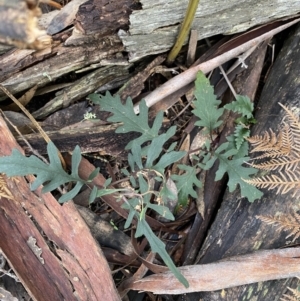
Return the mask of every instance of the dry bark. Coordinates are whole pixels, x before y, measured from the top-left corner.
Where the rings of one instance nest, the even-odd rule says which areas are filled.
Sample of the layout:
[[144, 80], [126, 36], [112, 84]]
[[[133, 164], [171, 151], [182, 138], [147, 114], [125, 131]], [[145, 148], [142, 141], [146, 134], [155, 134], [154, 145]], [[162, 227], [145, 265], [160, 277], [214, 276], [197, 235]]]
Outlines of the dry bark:
[[[219, 34], [235, 34], [246, 30], [255, 26], [271, 22], [279, 18], [296, 14], [300, 11], [300, 1], [286, 1], [280, 5], [274, 5], [274, 1], [257, 0], [245, 1], [233, 0], [225, 2], [211, 0], [213, 1], [200, 1], [192, 27], [192, 29], [197, 30], [198, 34], [198, 40]], [[150, 54], [154, 54], [161, 53], [170, 49], [174, 43], [188, 3], [187, 1], [178, 0], [167, 2], [163, 0], [155, 0], [151, 1], [141, 1], [142, 6], [142, 10], [134, 10], [130, 16], [130, 22], [129, 33], [119, 31], [119, 35], [130, 56], [130, 61], [134, 61]]]
[[[67, 74], [101, 68], [105, 65], [116, 65], [128, 63], [128, 58], [122, 51], [128, 51], [130, 59], [135, 60], [146, 55], [167, 51], [173, 44], [186, 7], [186, 1], [180, 0], [167, 3], [160, 1], [139, 2], [126, 0], [118, 1], [96, 0], [90, 0], [84, 3], [73, 0], [68, 4], [51, 20], [52, 12], [49, 21], [47, 15], [41, 17], [48, 20], [40, 22], [48, 32], [52, 34], [53, 42], [51, 46], [36, 52], [25, 50], [13, 50], [0, 57], [0, 82], [10, 90], [13, 94], [20, 93], [37, 84], [40, 89]], [[296, 14], [300, 9], [299, 1], [287, 1], [279, 6], [271, 5], [269, 1], [252, 0], [244, 2], [232, 1], [228, 3], [211, 1], [200, 3], [193, 28], [198, 31], [198, 39], [215, 35], [219, 33], [235, 33], [282, 17]], [[43, 115], [40, 110], [35, 116], [41, 118], [59, 108], [65, 100], [69, 101], [84, 97], [91, 92], [87, 89], [86, 81], [91, 80], [88, 74], [83, 79], [73, 83], [71, 87], [63, 89], [57, 87], [58, 92], [53, 102], [60, 104], [55, 107], [45, 109]], [[95, 81], [91, 87], [94, 91], [108, 82], [114, 82], [124, 75], [116, 74], [113, 79], [108, 75], [99, 82]], [[74, 25], [73, 32], [64, 28]], [[69, 16], [76, 12], [75, 22]], [[0, 100], [7, 98], [0, 91]], [[216, 20], [222, 20], [222, 26]], [[102, 18], [97, 18], [100, 14]]]
[[[104, 154], [108, 154], [123, 159], [127, 158], [127, 152], [124, 147], [133, 139], [138, 136], [131, 133], [126, 135], [122, 134], [116, 134], [115, 131], [118, 126], [112, 125], [107, 126], [100, 126], [92, 128], [90, 127], [70, 129], [66, 129], [64, 130], [47, 132], [50, 138], [56, 146], [61, 152], [72, 152], [77, 144], [79, 145], [82, 153], [99, 152], [101, 151]], [[47, 144], [41, 136], [40, 134], [29, 134], [24, 136], [24, 137], [30, 144], [33, 148], [42, 154], [47, 154]], [[27, 146], [22, 137], [18, 137], [17, 140], [21, 146], [25, 149], [26, 152], [30, 153], [30, 150]]]
[[[40, 188], [34, 192], [30, 191], [29, 186], [25, 179], [21, 177], [13, 178], [7, 178], [3, 175], [2, 191], [0, 201], [0, 213], [1, 217], [0, 230], [0, 247], [11, 266], [30, 295], [35, 300], [120, 300], [115, 288], [108, 265], [99, 246], [92, 236], [88, 228], [71, 201], [61, 207], [50, 193], [42, 194]], [[0, 122], [1, 141], [0, 139], [0, 156], [11, 154], [12, 148], [19, 148], [1, 117]], [[27, 179], [33, 181], [32, 176]]]

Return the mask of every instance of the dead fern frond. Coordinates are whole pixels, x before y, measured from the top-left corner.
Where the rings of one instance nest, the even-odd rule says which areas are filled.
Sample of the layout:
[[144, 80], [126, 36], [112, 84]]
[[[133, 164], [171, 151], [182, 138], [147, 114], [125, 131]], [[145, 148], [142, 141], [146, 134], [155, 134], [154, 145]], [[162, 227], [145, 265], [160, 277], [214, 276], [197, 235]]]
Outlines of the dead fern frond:
[[276, 135], [270, 128], [269, 132], [265, 131], [264, 135], [257, 135], [246, 139], [255, 147], [251, 151], [251, 153], [258, 152], [263, 152], [263, 154], [254, 159], [260, 159], [268, 157], [273, 158], [283, 156], [287, 156], [291, 153], [292, 149], [293, 141], [292, 132], [289, 127], [289, 125], [285, 124], [282, 130]]
[[285, 297], [280, 299], [283, 301], [300, 301], [300, 291], [297, 289], [293, 289], [288, 287], [288, 288], [292, 293], [294, 295], [290, 295], [284, 294], [283, 296]]
[[277, 137], [277, 135], [270, 128], [269, 132], [265, 131], [264, 135], [257, 135], [247, 138], [247, 140], [255, 147], [250, 151], [253, 152], [265, 152], [271, 150], [273, 150], [280, 151], [280, 150], [282, 146], [282, 136], [280, 132]]
[[274, 174], [261, 177], [258, 177], [246, 180], [244, 181], [250, 184], [260, 188], [266, 188], [270, 190], [273, 189], [277, 189], [276, 194], [280, 194], [278, 193], [284, 194], [288, 192], [293, 189], [295, 190], [292, 196], [294, 197], [300, 188], [300, 177], [299, 172], [295, 171], [290, 171], [286, 170], [285, 173], [281, 172], [277, 175]]
[[261, 216], [259, 215], [255, 217], [258, 218], [262, 221], [270, 225], [274, 225], [278, 227], [277, 230], [278, 231], [284, 230], [289, 232], [288, 236], [286, 236], [286, 239], [292, 236], [293, 236], [293, 242], [298, 238], [300, 237], [300, 215], [296, 212], [284, 215], [283, 214], [277, 217], [271, 216]]
[[285, 106], [281, 104], [279, 105], [287, 112], [282, 123], [283, 124], [277, 135], [271, 130], [265, 132], [264, 135], [258, 135], [248, 138], [248, 140], [254, 147], [251, 152], [260, 152], [263, 154], [254, 159], [257, 159], [267, 158], [267, 161], [263, 162], [255, 163], [250, 164], [252, 167], [267, 171], [275, 171], [278, 173], [246, 180], [246, 182], [257, 187], [271, 189], [277, 189], [277, 193], [285, 194], [293, 189], [293, 198], [300, 190], [300, 172], [299, 168], [300, 158], [300, 126], [299, 117]]
[[300, 155], [295, 154], [295, 157], [285, 157], [273, 158], [269, 161], [255, 164], [251, 164], [251, 166], [258, 169], [270, 171], [274, 170], [278, 170], [280, 171], [284, 169], [294, 171], [297, 169], [298, 165], [300, 162]]
[[280, 103], [279, 104], [286, 112], [286, 116], [288, 120], [291, 130], [293, 134], [295, 146], [296, 149], [299, 149], [300, 145], [300, 123], [299, 116], [294, 113], [285, 106]]
[[[262, 136], [255, 136], [247, 140], [254, 146], [253, 152], [263, 152], [257, 159], [267, 158], [268, 161], [250, 164], [253, 167], [267, 171], [275, 171], [276, 173], [250, 179], [244, 181], [257, 187], [271, 189], [277, 189], [276, 194], [284, 194], [293, 191], [292, 198], [300, 191], [300, 171], [299, 167], [300, 157], [300, 124], [298, 112], [296, 113], [279, 103], [279, 104], [285, 111], [285, 116], [282, 122], [282, 126], [277, 135], [271, 130]], [[277, 231], [288, 231], [288, 236], [285, 238], [293, 237], [293, 242], [300, 237], [300, 214], [296, 212], [284, 215], [276, 217], [272, 216], [255, 216], [269, 225], [275, 225], [278, 227]], [[300, 292], [299, 287], [296, 289], [287, 288], [292, 292], [292, 295], [284, 294], [280, 300], [285, 301], [300, 301]]]

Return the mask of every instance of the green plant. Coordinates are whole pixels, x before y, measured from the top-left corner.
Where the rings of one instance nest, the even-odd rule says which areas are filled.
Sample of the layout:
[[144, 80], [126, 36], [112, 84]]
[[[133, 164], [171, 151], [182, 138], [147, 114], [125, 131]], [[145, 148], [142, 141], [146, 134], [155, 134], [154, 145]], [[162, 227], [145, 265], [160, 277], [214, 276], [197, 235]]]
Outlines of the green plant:
[[[150, 127], [148, 119], [148, 108], [143, 100], [140, 105], [140, 115], [135, 115], [131, 99], [127, 99], [126, 103], [122, 104], [118, 96], [114, 97], [108, 92], [104, 97], [94, 93], [88, 97], [94, 102], [101, 105], [101, 109], [112, 113], [109, 121], [121, 123], [116, 132], [123, 133], [134, 131], [140, 133], [139, 137], [130, 142], [125, 148], [129, 150], [128, 159], [129, 168], [123, 170], [124, 175], [129, 177], [133, 190], [109, 189], [110, 179], [103, 189], [93, 188], [90, 197], [90, 201], [94, 200], [96, 196], [101, 196], [118, 191], [122, 192], [119, 199], [123, 201], [123, 206], [129, 212], [125, 227], [129, 227], [134, 217], [137, 222], [136, 237], [143, 235], [147, 238], [153, 251], [158, 253], [166, 264], [178, 279], [187, 287], [189, 283], [179, 272], [166, 251], [163, 243], [153, 232], [145, 218], [148, 209], [155, 211], [162, 216], [170, 220], [174, 219], [173, 214], [165, 204], [171, 199], [178, 199], [183, 204], [188, 201], [189, 196], [197, 198], [195, 187], [201, 187], [202, 183], [197, 177], [199, 169], [209, 170], [217, 160], [219, 164], [219, 168], [216, 174], [216, 181], [222, 178], [224, 174], [228, 174], [228, 187], [231, 192], [239, 185], [242, 195], [252, 202], [256, 199], [261, 197], [262, 193], [255, 187], [243, 181], [256, 173], [256, 168], [243, 166], [248, 160], [248, 143], [245, 139], [245, 132], [238, 130], [232, 135], [227, 138], [227, 142], [219, 145], [212, 139], [213, 135], [223, 123], [221, 119], [224, 108], [218, 108], [220, 101], [216, 99], [213, 90], [203, 73], [199, 73], [197, 77], [193, 112], [200, 120], [195, 124], [204, 129], [210, 139], [203, 144], [198, 155], [193, 155], [193, 165], [178, 164], [181, 174], [174, 174], [170, 176], [166, 172], [167, 168], [185, 156], [186, 152], [176, 150], [176, 143], [169, 142], [176, 132], [176, 126], [170, 127], [165, 133], [161, 133], [163, 113], [159, 112]], [[94, 171], [86, 182], [78, 177], [78, 168], [81, 157], [79, 147], [75, 148], [72, 157], [72, 170], [70, 175], [63, 170], [57, 155], [57, 150], [52, 142], [48, 144], [49, 166], [34, 156], [27, 158], [14, 149], [11, 156], [0, 158], [0, 171], [10, 176], [18, 175], [35, 174], [37, 178], [30, 188], [35, 189], [40, 185], [46, 183], [43, 192], [54, 190], [61, 185], [71, 181], [76, 183], [75, 187], [59, 199], [60, 203], [73, 198], [83, 185], [91, 181], [97, 175], [98, 170]], [[237, 100], [225, 108], [239, 112], [241, 116], [238, 125], [246, 124], [253, 121], [251, 101], [247, 98], [238, 96]], [[169, 187], [168, 182], [171, 178], [175, 183], [177, 187], [177, 193]], [[154, 183], [160, 183], [158, 190], [154, 188]]]
[[[45, 163], [37, 157], [33, 155], [27, 158], [16, 149], [13, 149], [12, 154], [9, 156], [0, 158], [0, 168], [1, 172], [5, 173], [9, 176], [24, 176], [30, 174], [36, 175], [36, 180], [31, 185], [31, 190], [37, 189], [40, 185], [45, 184], [42, 190], [43, 193], [55, 190], [62, 185], [71, 182], [76, 182], [76, 185], [67, 193], [61, 196], [59, 200], [61, 203], [69, 200], [76, 196], [83, 185], [88, 182], [81, 179], [78, 174], [78, 168], [81, 158], [80, 148], [78, 146], [74, 149], [72, 157], [72, 170], [70, 175], [63, 169], [58, 155], [58, 151], [53, 142], [49, 142], [47, 146], [47, 150], [49, 158], [49, 164]], [[90, 181], [98, 174], [98, 168], [91, 175], [89, 179]]]
[[168, 56], [167, 61], [168, 64], [172, 63], [175, 59], [180, 51], [188, 35], [189, 35], [190, 29], [192, 25], [200, 0], [190, 0], [187, 8], [185, 14], [185, 16], [180, 29], [175, 43]]
[[[248, 144], [245, 138], [249, 133], [238, 129], [245, 124], [253, 123], [254, 119], [252, 114], [253, 106], [248, 97], [238, 95], [236, 100], [230, 104], [225, 106], [225, 109], [237, 112], [241, 115], [236, 121], [237, 125], [233, 135], [227, 137], [227, 142], [213, 147], [213, 134], [224, 123], [221, 119], [224, 109], [219, 107], [220, 101], [216, 99], [213, 90], [208, 81], [202, 73], [199, 73], [195, 82], [196, 88], [195, 92], [196, 100], [194, 103], [195, 107], [193, 112], [200, 120], [195, 124], [204, 128], [210, 139], [205, 142], [199, 156], [194, 158], [196, 163], [193, 168], [194, 171], [200, 168], [206, 170], [210, 169], [217, 159], [219, 162], [219, 168], [216, 174], [216, 181], [221, 179], [226, 171], [229, 177], [228, 184], [230, 193], [236, 189], [237, 183], [240, 187], [242, 196], [246, 197], [251, 202], [261, 197], [262, 193], [256, 189], [253, 189], [242, 180], [245, 176], [248, 180], [249, 176], [256, 173], [256, 169], [243, 167], [243, 164], [249, 160], [248, 153]], [[190, 168], [188, 171], [180, 176], [175, 175], [172, 177], [178, 181], [184, 182], [188, 180], [181, 177], [191, 177], [192, 172]], [[183, 196], [186, 196], [191, 187], [187, 187], [186, 191], [181, 191]], [[178, 167], [187, 170], [186, 167], [180, 166]]]

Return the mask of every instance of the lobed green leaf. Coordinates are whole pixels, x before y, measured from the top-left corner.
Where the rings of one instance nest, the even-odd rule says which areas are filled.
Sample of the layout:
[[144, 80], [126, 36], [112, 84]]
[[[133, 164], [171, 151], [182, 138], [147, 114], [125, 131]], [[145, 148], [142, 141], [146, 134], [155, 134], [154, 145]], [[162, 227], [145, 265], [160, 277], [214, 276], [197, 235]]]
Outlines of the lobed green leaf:
[[77, 173], [70, 175], [63, 170], [60, 160], [58, 156], [58, 151], [51, 141], [47, 146], [48, 153], [50, 162], [49, 165], [45, 163], [41, 160], [35, 156], [26, 157], [17, 150], [15, 148], [10, 156], [0, 158], [0, 172], [6, 173], [9, 176], [22, 176], [30, 174], [36, 175], [36, 180], [32, 183], [31, 188], [33, 190], [37, 189], [42, 184], [47, 183], [43, 190], [43, 192], [51, 191], [64, 184], [69, 182], [76, 181], [85, 182], [78, 177], [74, 175]]
[[230, 192], [234, 191], [238, 184], [241, 191], [241, 195], [246, 198], [251, 202], [262, 197], [263, 193], [255, 187], [245, 182], [243, 179], [249, 179], [251, 174], [252, 175], [257, 173], [257, 170], [255, 168], [242, 166], [251, 158], [242, 156], [239, 154], [244, 152], [244, 146], [241, 150], [241, 152], [235, 149], [228, 149], [229, 143], [223, 143], [215, 152], [215, 156], [219, 159], [219, 168], [216, 174], [215, 181], [220, 180], [226, 172], [228, 175], [228, 182], [227, 184]]
[[222, 121], [218, 119], [222, 116], [224, 109], [218, 107], [222, 101], [217, 100], [212, 87], [209, 82], [209, 81], [202, 72], [198, 72], [197, 77], [195, 83], [195, 93], [196, 101], [193, 102], [195, 109], [191, 112], [200, 119], [195, 124], [199, 126], [205, 127], [210, 134], [213, 130], [219, 127], [222, 123]]
[[243, 125], [242, 124], [238, 124], [235, 128], [234, 135], [235, 141], [235, 145], [236, 149], [239, 149], [245, 141], [246, 138], [249, 137], [250, 133], [250, 130]]
[[[149, 126], [148, 119], [148, 108], [144, 100], [142, 100], [139, 107], [140, 111], [139, 115], [135, 115], [133, 104], [130, 98], [127, 99], [125, 104], [122, 104], [119, 96], [112, 96], [108, 91], [105, 96], [97, 94], [93, 94], [89, 95], [89, 99], [90, 99], [95, 103], [100, 105], [102, 110], [111, 112], [113, 115], [107, 119], [112, 122], [123, 123], [117, 128], [116, 132], [118, 133], [137, 132], [143, 134], [133, 141], [141, 145], [146, 141], [150, 141], [159, 135], [159, 129], [161, 128], [163, 119], [163, 112], [159, 112], [153, 122], [152, 128]], [[131, 142], [127, 144], [126, 149], [131, 148]]]
[[249, 119], [253, 118], [253, 114], [252, 113], [254, 109], [254, 107], [253, 103], [247, 96], [237, 95], [236, 98], [236, 100], [224, 106], [227, 110], [232, 110], [230, 111], [236, 112], [241, 114]]
[[179, 202], [182, 204], [186, 203], [189, 195], [192, 197], [197, 198], [197, 194], [194, 186], [201, 188], [202, 184], [197, 177], [196, 174], [196, 167], [195, 167], [179, 164], [178, 166], [181, 170], [186, 171], [182, 174], [176, 175], [172, 175], [171, 178], [175, 181], [179, 196]]

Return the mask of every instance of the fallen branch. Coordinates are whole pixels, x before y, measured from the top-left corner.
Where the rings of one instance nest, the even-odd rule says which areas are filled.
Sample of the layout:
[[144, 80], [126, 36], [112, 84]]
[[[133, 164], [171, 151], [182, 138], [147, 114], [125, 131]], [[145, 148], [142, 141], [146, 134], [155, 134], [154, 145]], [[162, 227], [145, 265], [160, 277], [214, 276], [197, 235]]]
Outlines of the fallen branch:
[[190, 266], [184, 266], [179, 268], [180, 271], [189, 282], [189, 287], [185, 288], [175, 277], [171, 272], [167, 272], [153, 275], [147, 277], [130, 284], [130, 290], [149, 291], [155, 294], [182, 294], [203, 291], [212, 291], [258, 282], [300, 276], [300, 248], [287, 248], [287, 249], [260, 251], [252, 254], [232, 257], [215, 263]]
[[[147, 106], [150, 107], [166, 97], [170, 95], [179, 89], [190, 83], [196, 79], [197, 72], [201, 70], [205, 74], [220, 66], [226, 62], [236, 57], [242, 53], [264, 41], [270, 38], [276, 34], [299, 22], [300, 18], [294, 20], [276, 28], [249, 41], [231, 50], [208, 61], [191, 68], [180, 74], [174, 77], [146, 96], [145, 99]], [[136, 105], [134, 109], [136, 114], [140, 113], [139, 112], [139, 105]]]

